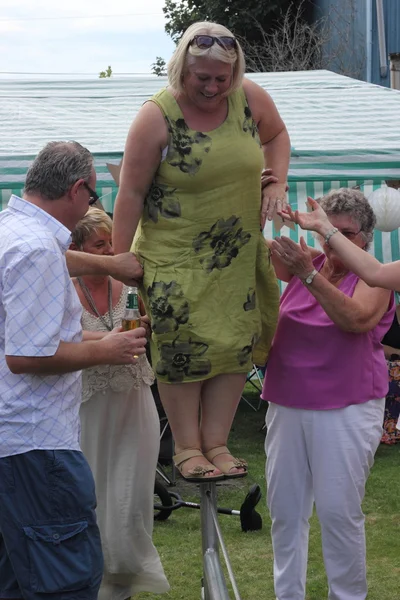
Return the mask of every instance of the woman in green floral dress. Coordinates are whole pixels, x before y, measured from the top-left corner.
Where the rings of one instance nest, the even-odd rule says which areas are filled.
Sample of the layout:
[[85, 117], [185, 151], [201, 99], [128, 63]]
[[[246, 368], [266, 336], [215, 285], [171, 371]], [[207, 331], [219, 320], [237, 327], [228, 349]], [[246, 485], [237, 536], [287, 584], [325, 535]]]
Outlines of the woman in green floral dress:
[[[230, 429], [246, 378], [253, 362], [264, 365], [275, 328], [279, 301], [278, 286], [266, 253], [262, 231], [265, 221], [284, 205], [290, 146], [287, 131], [270, 96], [258, 84], [243, 78], [244, 58], [239, 43], [225, 27], [212, 23], [196, 23], [185, 32], [168, 66], [169, 85], [143, 105], [128, 134], [115, 210], [113, 243], [116, 253], [130, 250], [134, 236], [134, 250], [145, 268], [141, 292], [152, 323], [152, 363], [157, 376], [160, 394], [175, 440], [175, 462], [185, 479], [195, 481], [244, 476], [247, 471], [246, 462], [233, 458], [226, 446]], [[261, 174], [264, 167], [272, 168], [277, 181], [261, 189]]]

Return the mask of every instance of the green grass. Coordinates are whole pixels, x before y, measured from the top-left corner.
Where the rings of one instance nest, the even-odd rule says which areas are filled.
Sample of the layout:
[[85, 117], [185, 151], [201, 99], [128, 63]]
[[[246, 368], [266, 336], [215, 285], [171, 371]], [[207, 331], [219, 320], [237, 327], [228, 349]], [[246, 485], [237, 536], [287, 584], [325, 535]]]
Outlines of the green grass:
[[[250, 472], [247, 478], [234, 480], [218, 485], [218, 506], [239, 509], [251, 484], [257, 482], [261, 487], [263, 496], [257, 508], [263, 519], [263, 527], [261, 531], [245, 533], [241, 531], [239, 517], [219, 515], [219, 520], [242, 600], [275, 600], [272, 577], [272, 551], [270, 535], [270, 523], [265, 504], [265, 476], [264, 435], [261, 431], [265, 412], [264, 406], [257, 412], [253, 411], [242, 401], [235, 419], [230, 441], [230, 448], [236, 456], [246, 458], [250, 466]], [[369, 594], [367, 600], [397, 600], [400, 595], [400, 446], [381, 446], [377, 453], [374, 467], [367, 484], [367, 491], [363, 507], [366, 517]], [[171, 586], [170, 592], [162, 596], [169, 600], [199, 600], [202, 569], [200, 522], [200, 511], [182, 508], [171, 514], [167, 521], [154, 523], [154, 539]], [[327, 596], [327, 586], [322, 557], [319, 524], [314, 514], [311, 523], [307, 587], [307, 600], [324, 600]], [[197, 487], [178, 479], [177, 489], [185, 500], [198, 501], [199, 497]], [[135, 597], [141, 600], [155, 600], [161, 596], [143, 593]], [[256, 406], [259, 399], [248, 390], [246, 395]]]

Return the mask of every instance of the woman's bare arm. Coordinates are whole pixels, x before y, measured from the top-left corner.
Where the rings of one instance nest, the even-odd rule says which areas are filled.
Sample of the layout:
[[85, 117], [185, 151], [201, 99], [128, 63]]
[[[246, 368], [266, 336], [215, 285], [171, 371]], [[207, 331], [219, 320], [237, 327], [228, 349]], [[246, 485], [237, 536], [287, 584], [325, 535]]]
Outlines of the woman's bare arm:
[[120, 185], [115, 205], [113, 223], [113, 247], [116, 254], [129, 251], [143, 210], [144, 200], [160, 163], [163, 149], [168, 143], [168, 134], [165, 120], [158, 106], [153, 102], [147, 102], [143, 106], [132, 124], [127, 137], [120, 178]]

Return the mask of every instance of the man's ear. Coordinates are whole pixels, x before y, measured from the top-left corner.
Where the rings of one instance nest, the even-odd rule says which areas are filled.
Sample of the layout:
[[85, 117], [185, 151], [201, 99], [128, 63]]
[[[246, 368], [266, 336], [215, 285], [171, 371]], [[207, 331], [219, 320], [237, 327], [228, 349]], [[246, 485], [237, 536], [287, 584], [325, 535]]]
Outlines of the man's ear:
[[68, 194], [74, 201], [76, 197], [76, 196], [84, 182], [84, 180], [83, 178], [79, 178], [70, 188]]

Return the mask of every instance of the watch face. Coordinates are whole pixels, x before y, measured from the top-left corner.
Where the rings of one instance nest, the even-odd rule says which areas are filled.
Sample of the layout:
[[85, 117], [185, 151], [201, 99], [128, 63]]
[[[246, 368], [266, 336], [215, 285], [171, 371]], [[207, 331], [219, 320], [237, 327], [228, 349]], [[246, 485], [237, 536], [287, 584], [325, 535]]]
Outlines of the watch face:
[[313, 271], [313, 272], [309, 274], [310, 275], [306, 277], [305, 282], [308, 285], [312, 283], [315, 275], [316, 275], [316, 271]]

